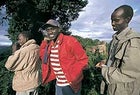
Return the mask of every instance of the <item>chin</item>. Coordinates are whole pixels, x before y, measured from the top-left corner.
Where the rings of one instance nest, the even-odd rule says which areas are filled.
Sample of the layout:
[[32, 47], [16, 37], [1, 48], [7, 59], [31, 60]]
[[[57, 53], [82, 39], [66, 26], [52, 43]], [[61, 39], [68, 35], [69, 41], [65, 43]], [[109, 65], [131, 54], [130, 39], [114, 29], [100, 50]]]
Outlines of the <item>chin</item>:
[[115, 28], [112, 29], [115, 31], [117, 31], [117, 29]]
[[50, 40], [54, 40], [54, 38], [49, 38]]

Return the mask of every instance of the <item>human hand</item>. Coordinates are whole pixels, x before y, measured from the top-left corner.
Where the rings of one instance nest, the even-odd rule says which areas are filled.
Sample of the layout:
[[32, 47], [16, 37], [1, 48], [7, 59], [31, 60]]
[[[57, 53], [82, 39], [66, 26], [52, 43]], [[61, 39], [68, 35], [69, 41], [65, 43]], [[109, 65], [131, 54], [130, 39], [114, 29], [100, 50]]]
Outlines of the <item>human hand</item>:
[[17, 42], [15, 42], [12, 46], [12, 53], [13, 53], [19, 49], [20, 47], [19, 43]]
[[106, 61], [107, 60], [101, 60], [101, 61], [97, 63], [95, 67], [102, 68], [103, 66], [107, 66], [105, 65]]
[[51, 39], [48, 37], [44, 37], [44, 41], [49, 41]]

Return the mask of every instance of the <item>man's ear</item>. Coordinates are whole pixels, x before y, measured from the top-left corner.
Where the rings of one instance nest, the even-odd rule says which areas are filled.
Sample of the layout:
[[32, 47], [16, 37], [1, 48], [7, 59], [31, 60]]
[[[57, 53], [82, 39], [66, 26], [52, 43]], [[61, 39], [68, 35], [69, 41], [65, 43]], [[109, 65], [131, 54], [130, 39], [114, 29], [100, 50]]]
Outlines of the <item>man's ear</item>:
[[62, 30], [63, 29], [58, 28], [58, 29], [59, 34]]
[[26, 37], [26, 42], [30, 39]]
[[127, 24], [128, 23], [131, 21], [131, 17], [127, 17], [126, 20]]

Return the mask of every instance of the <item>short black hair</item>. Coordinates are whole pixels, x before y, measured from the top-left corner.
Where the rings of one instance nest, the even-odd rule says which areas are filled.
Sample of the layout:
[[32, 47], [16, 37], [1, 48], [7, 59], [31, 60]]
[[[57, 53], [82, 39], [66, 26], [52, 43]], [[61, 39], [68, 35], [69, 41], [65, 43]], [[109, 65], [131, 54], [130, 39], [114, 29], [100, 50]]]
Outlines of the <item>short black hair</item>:
[[121, 5], [121, 6], [115, 9], [116, 12], [118, 9], [123, 9], [124, 10], [124, 14], [122, 16], [125, 18], [131, 17], [129, 18], [132, 19], [134, 12], [133, 13], [133, 8], [131, 6], [127, 5]]
[[28, 40], [33, 39], [33, 33], [32, 35], [31, 31], [23, 31], [19, 34], [23, 34], [24, 37], [28, 38]]

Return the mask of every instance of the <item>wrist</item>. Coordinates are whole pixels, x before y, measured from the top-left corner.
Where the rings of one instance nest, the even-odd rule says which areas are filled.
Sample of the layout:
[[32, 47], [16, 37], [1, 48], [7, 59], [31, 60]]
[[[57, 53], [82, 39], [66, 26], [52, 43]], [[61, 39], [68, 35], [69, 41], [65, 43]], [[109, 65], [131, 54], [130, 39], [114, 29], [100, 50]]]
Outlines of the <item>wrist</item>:
[[102, 64], [101, 67], [102, 68], [107, 66], [108, 65]]

